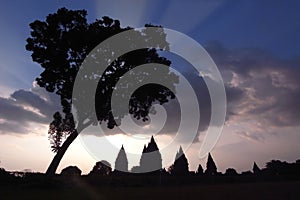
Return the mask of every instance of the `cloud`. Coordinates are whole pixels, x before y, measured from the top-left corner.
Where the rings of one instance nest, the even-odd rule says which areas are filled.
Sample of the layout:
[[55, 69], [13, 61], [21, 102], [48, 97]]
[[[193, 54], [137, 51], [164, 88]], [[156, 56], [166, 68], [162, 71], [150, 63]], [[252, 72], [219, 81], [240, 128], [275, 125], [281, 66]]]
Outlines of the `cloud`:
[[300, 72], [300, 64], [299, 59], [281, 59], [264, 50], [255, 48], [233, 49], [227, 49], [218, 42], [213, 42], [208, 44], [206, 48], [215, 61], [221, 72], [227, 86], [226, 92], [236, 99], [234, 101], [229, 98], [228, 107], [228, 118], [235, 116], [232, 120], [247, 120], [250, 118], [259, 120], [265, 126], [281, 127], [290, 126], [298, 126], [300, 118], [300, 108], [299, 104], [300, 92], [300, 79], [297, 77]]
[[[206, 131], [209, 125], [211, 117], [211, 101], [208, 89], [203, 78], [198, 75], [197, 71], [187, 70], [186, 69], [180, 72], [187, 78], [191, 85], [197, 97], [197, 101], [199, 105], [200, 119], [198, 123], [199, 128], [198, 129], [194, 142], [199, 142], [199, 133]], [[163, 128], [159, 131], [158, 135], [169, 135], [174, 136], [178, 133], [178, 129], [181, 122], [181, 120], [191, 121], [197, 119], [189, 118], [185, 119], [181, 119], [181, 113], [180, 108], [181, 102], [176, 98], [171, 100], [167, 103], [163, 104], [163, 106], [167, 114], [167, 119]], [[226, 83], [225, 85], [227, 96], [228, 101], [232, 104], [235, 102], [239, 102], [244, 95], [244, 91], [240, 88], [234, 87]], [[118, 129], [109, 130], [104, 127], [105, 133], [108, 135], [122, 133], [122, 131]], [[136, 121], [138, 125], [145, 126], [145, 132], [148, 131], [148, 126], [152, 122], [147, 122], [143, 123]], [[193, 97], [185, 96], [183, 100], [185, 104], [189, 104], [189, 103]], [[187, 128], [185, 131], [185, 134], [194, 134], [191, 129]], [[183, 135], [180, 140], [180, 142], [191, 142], [185, 140], [185, 136]], [[196, 112], [194, 109], [189, 112]], [[140, 132], [143, 133], [143, 131]]]
[[21, 90], [16, 91], [7, 98], [3, 97], [0, 97], [0, 134], [8, 134], [21, 133], [23, 134], [32, 132], [31, 129], [31, 124], [48, 124], [51, 122], [53, 113], [60, 110], [59, 103], [59, 98], [53, 94], [47, 94], [42, 91], [44, 89], [36, 87], [35, 85], [31, 91]]
[[[236, 131], [239, 136], [259, 141], [264, 139], [258, 134], [265, 134], [266, 128], [287, 127], [299, 126], [300, 114], [300, 108], [299, 104], [300, 94], [300, 79], [297, 77], [300, 72], [300, 59], [281, 59], [264, 50], [255, 48], [233, 49], [228, 49], [218, 42], [212, 42], [207, 44], [205, 48], [210, 54], [216, 63], [223, 77], [224, 81], [227, 99], [227, 113], [226, 124], [230, 125], [237, 124], [245, 124], [250, 131], [243, 132], [240, 128]], [[9, 98], [0, 97], [0, 129], [2, 134], [11, 132], [18, 133], [26, 133], [30, 128], [29, 123], [49, 124], [55, 111], [61, 110], [58, 96], [46, 92], [44, 89], [34, 85], [30, 91], [22, 90], [15, 91]], [[196, 93], [200, 108], [200, 118], [198, 132], [204, 132], [207, 128], [209, 124], [211, 115], [211, 104], [208, 89], [202, 77], [199, 77], [195, 70], [188, 70], [185, 67], [182, 72], [191, 84]], [[164, 134], [173, 135], [177, 133], [179, 123], [181, 119], [180, 104], [177, 99], [175, 99], [164, 105], [168, 117], [164, 127], [158, 134]], [[109, 135], [118, 134], [122, 132], [118, 129], [111, 130], [107, 129], [104, 131]], [[141, 123], [147, 130], [149, 122]], [[184, 101], [189, 102], [191, 97], [187, 96]]]
[[242, 137], [248, 140], [258, 142], [263, 142], [265, 138], [264, 137], [264, 136], [258, 133], [252, 133], [245, 131], [236, 131], [238, 132], [234, 132], [241, 137]]

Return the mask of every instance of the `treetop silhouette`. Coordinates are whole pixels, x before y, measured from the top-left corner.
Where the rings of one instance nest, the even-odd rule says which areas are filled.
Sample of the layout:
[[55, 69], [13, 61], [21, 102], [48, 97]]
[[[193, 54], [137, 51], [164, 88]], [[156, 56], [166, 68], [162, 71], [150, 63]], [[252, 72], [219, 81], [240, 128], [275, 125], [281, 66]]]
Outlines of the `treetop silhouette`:
[[109, 174], [113, 171], [112, 170], [110, 163], [104, 160], [98, 162], [96, 162], [95, 166], [93, 168], [89, 174], [89, 175], [96, 176], [104, 176], [111, 175]]
[[62, 168], [61, 175], [69, 177], [73, 177], [80, 176], [82, 172], [77, 166], [69, 166], [67, 167], [63, 169]]
[[227, 170], [226, 168], [225, 175], [231, 176], [235, 176], [238, 175], [237, 171], [233, 168], [228, 168]]

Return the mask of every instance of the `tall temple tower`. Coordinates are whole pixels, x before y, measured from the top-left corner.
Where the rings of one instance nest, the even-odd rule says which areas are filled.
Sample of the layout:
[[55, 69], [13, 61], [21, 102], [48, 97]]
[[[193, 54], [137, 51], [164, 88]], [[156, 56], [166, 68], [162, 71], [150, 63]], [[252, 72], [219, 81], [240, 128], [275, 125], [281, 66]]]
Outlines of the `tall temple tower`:
[[125, 150], [124, 149], [123, 144], [117, 156], [115, 163], [115, 171], [124, 172], [128, 172], [128, 162]]
[[145, 144], [140, 161], [140, 170], [143, 172], [148, 172], [157, 171], [162, 169], [162, 158], [157, 145], [155, 141], [153, 136], [152, 136], [150, 141], [147, 146]]

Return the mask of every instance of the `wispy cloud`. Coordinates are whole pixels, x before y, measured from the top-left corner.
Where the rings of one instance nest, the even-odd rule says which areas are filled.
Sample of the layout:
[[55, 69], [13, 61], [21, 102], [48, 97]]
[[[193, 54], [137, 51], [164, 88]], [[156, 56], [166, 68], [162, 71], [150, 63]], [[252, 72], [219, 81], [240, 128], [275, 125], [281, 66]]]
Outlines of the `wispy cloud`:
[[255, 133], [251, 132], [252, 133], [245, 131], [238, 131], [235, 133], [239, 136], [251, 141], [259, 142], [263, 142], [265, 138], [264, 137], [263, 135], [259, 133]]

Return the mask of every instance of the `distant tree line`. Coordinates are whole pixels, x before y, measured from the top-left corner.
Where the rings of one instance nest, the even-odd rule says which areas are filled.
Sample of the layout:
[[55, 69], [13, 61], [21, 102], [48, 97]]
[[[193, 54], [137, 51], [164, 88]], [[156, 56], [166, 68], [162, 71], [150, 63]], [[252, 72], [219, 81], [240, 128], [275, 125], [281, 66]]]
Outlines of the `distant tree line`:
[[[144, 146], [140, 160], [139, 166], [135, 166], [128, 170], [128, 161], [123, 144], [120, 150], [115, 161], [115, 166], [114, 170], [109, 162], [103, 160], [96, 163], [87, 175], [82, 175], [82, 171], [76, 166], [69, 166], [65, 168], [50, 181], [51, 185], [68, 184], [72, 185], [74, 180], [81, 179], [93, 184], [100, 185], [111, 185], [140, 186], [157, 184], [166, 185], [173, 185], [211, 183], [245, 182], [254, 181], [270, 181], [293, 180], [300, 180], [300, 159], [293, 163], [289, 163], [285, 161], [273, 160], [267, 162], [265, 168], [260, 168], [255, 161], [251, 170], [239, 173], [233, 168], [226, 169], [225, 173], [219, 172], [211, 154], [209, 152], [205, 169], [199, 164], [196, 171], [189, 171], [189, 163], [181, 147], [176, 154], [173, 164], [168, 169], [162, 168], [162, 158], [157, 144], [152, 136], [150, 142]], [[44, 182], [45, 174], [41, 173], [34, 173], [29, 170], [21, 172], [9, 172], [0, 167], [0, 184], [15, 183], [33, 182], [39, 185]], [[149, 169], [148, 165], [154, 166], [158, 170], [150, 171], [146, 171]], [[146, 155], [152, 152], [156, 153], [150, 156]], [[47, 188], [50, 180], [46, 178], [48, 182], [46, 182]]]

